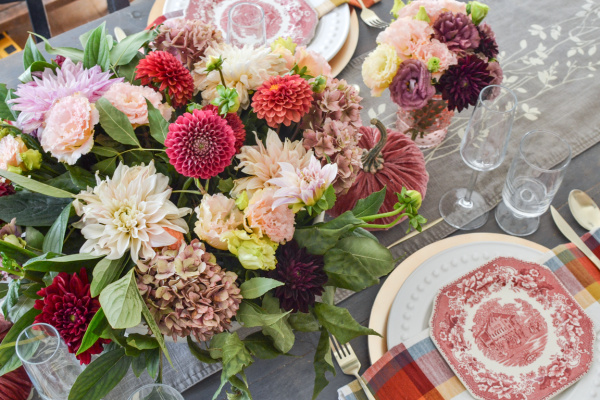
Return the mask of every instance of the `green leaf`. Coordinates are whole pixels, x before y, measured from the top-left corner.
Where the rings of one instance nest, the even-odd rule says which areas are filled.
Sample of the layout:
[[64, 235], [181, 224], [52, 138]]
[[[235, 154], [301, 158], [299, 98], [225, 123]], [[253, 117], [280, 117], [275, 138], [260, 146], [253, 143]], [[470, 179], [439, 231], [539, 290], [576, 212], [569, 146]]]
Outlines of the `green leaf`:
[[94, 171], [98, 171], [100, 174], [105, 175], [112, 175], [114, 172], [116, 168], [116, 157], [111, 157], [113, 158], [108, 158], [97, 163], [92, 166], [92, 170]]
[[8, 291], [6, 296], [0, 308], [3, 314], [10, 322], [15, 322], [9, 318], [9, 312], [12, 307], [18, 302], [19, 298], [19, 291], [21, 283], [21, 280], [14, 280], [9, 283]]
[[115, 66], [125, 65], [132, 61], [136, 54], [139, 54], [139, 49], [145, 44], [155, 38], [157, 34], [156, 30], [144, 30], [144, 31], [128, 36], [121, 41], [121, 42], [114, 46], [110, 53], [110, 63]]
[[43, 194], [47, 196], [58, 198], [72, 198], [75, 196], [73, 194], [40, 182], [34, 180], [25, 176], [14, 173], [4, 170], [0, 170], [0, 176], [1, 176], [24, 188], [37, 193]]
[[104, 313], [103, 309], [100, 307], [90, 322], [85, 333], [83, 337], [79, 348], [77, 351], [76, 355], [78, 355], [89, 349], [100, 337], [101, 332], [109, 325]]
[[0, 283], [0, 299], [4, 299], [7, 295], [9, 290], [9, 284], [7, 283]]
[[348, 233], [343, 237], [349, 236], [353, 236], [367, 238], [372, 239], [378, 241], [377, 237], [370, 233], [370, 232], [363, 228], [359, 227]]
[[269, 291], [274, 288], [284, 285], [284, 283], [270, 278], [256, 277], [242, 283], [240, 287], [242, 295], [244, 299], [255, 299], [261, 296]]
[[6, 102], [9, 91], [4, 83], [0, 83], [0, 118], [7, 120], [15, 121], [16, 118], [10, 107]]
[[293, 237], [301, 247], [305, 247], [310, 254], [323, 255], [331, 248], [336, 245], [337, 241], [347, 232], [365, 222], [355, 217], [349, 210], [331, 221], [306, 227], [297, 228]]
[[257, 306], [253, 305], [247, 301], [242, 301], [236, 315], [236, 319], [248, 328], [261, 326], [260, 327], [270, 326], [276, 323], [286, 316], [289, 315], [290, 311], [283, 313], [278, 310], [274, 313], [269, 313]]
[[29, 82], [33, 80], [32, 75], [33, 72], [43, 71], [48, 68], [49, 68], [55, 71], [57, 67], [55, 64], [51, 64], [44, 61], [34, 61], [18, 78], [20, 82], [25, 83]]
[[139, 350], [148, 350], [160, 347], [159, 346], [157, 339], [150, 336], [138, 334], [130, 334], [126, 339], [126, 343], [131, 346]]
[[128, 64], [119, 66], [117, 70], [119, 77], [123, 77], [126, 81], [131, 83], [135, 85], [140, 85], [140, 81], [135, 79], [137, 65], [140, 63], [138, 62], [146, 56], [138, 52]]
[[24, 263], [31, 258], [37, 257], [36, 254], [28, 250], [14, 245], [8, 242], [0, 240], [0, 253], [4, 253], [8, 257], [14, 260], [20, 264]]
[[155, 380], [157, 379], [159, 368], [160, 363], [161, 353], [160, 349], [150, 350], [145, 352], [146, 364], [146, 368], [150, 377]]
[[141, 323], [141, 317], [142, 309], [146, 307], [140, 300], [140, 296], [134, 274], [134, 269], [132, 269], [120, 279], [107, 286], [100, 294], [99, 299], [107, 319], [113, 329], [124, 329], [136, 326]]
[[246, 346], [251, 352], [254, 355], [258, 358], [263, 359], [272, 359], [284, 354], [274, 346], [272, 341], [261, 332], [256, 332], [246, 337], [243, 341]]
[[83, 66], [89, 69], [96, 65], [100, 65], [103, 71], [107, 71], [110, 66], [110, 60], [109, 47], [106, 38], [106, 33], [105, 22], [92, 31], [92, 32], [89, 36], [85, 46], [83, 60]]
[[105, 257], [96, 264], [93, 271], [93, 278], [90, 289], [92, 297], [97, 297], [105, 287], [114, 282], [121, 274], [125, 266], [125, 261], [127, 260], [127, 256], [125, 256], [116, 260], [110, 260]]
[[44, 255], [31, 259], [22, 266], [27, 270], [32, 271], [49, 272], [49, 271], [73, 273], [78, 272], [84, 267], [93, 267], [101, 256], [97, 256], [86, 253], [66, 255], [67, 256], [57, 256], [53, 253], [45, 253]]
[[227, 336], [223, 349], [223, 356], [222, 360], [223, 368], [223, 374], [227, 380], [231, 377], [236, 375], [241, 372], [242, 372], [243, 368], [249, 366], [253, 361], [250, 351], [245, 346], [238, 336], [237, 331]]
[[110, 392], [123, 378], [126, 374], [131, 364], [131, 359], [125, 355], [125, 351], [122, 347], [105, 353], [88, 365], [84, 371], [78, 376], [69, 394], [68, 400], [100, 400]]
[[[135, 289], [138, 299], [138, 301], [141, 305], [143, 315], [146, 322], [150, 328], [156, 339], [161, 349], [165, 355], [171, 366], [173, 366], [164, 338], [157, 324], [145, 303], [141, 295], [138, 290], [136, 285]], [[135, 278], [132, 279], [135, 285]], [[133, 269], [130, 271], [134, 271]]]
[[101, 125], [109, 136], [115, 140], [123, 144], [141, 147], [130, 122], [126, 115], [115, 107], [105, 98], [100, 98], [95, 104], [99, 112]]
[[84, 52], [80, 49], [69, 47], [59, 47], [55, 48], [49, 43], [47, 39], [40, 35], [34, 33], [34, 35], [44, 41], [45, 45], [45, 49], [48, 54], [55, 55], [61, 55], [70, 59], [75, 63], [83, 61]]
[[28, 247], [36, 249], [41, 249], [43, 245], [44, 235], [40, 231], [35, 228], [31, 226], [26, 226], [26, 234], [25, 238]]
[[151, 136], [161, 144], [164, 145], [165, 140], [167, 136], [169, 129], [169, 123], [162, 115], [158, 109], [156, 109], [146, 98], [146, 104], [147, 104], [150, 132]]
[[210, 356], [210, 352], [201, 348], [198, 344], [194, 342], [190, 335], [187, 339], [188, 346], [190, 350], [190, 353], [200, 361], [204, 363], [209, 364], [217, 363], [219, 360], [214, 359]]
[[[22, 331], [26, 328], [34, 323], [35, 317], [41, 313], [41, 310], [33, 309], [24, 314], [11, 328], [6, 335], [2, 342], [4, 344], [15, 342]], [[0, 349], [0, 368], [1, 366], [0, 374], [5, 374], [19, 367], [21, 363], [16, 353], [14, 346]]]
[[42, 248], [43, 252], [48, 253], [46, 252], [62, 253], [64, 239], [69, 217], [71, 212], [72, 204], [68, 204], [63, 210], [57, 219], [51, 227], [45, 237]]
[[91, 152], [97, 155], [104, 157], [114, 157], [120, 154], [118, 150], [114, 148], [96, 145], [92, 148]]
[[221, 359], [223, 356], [223, 348], [228, 336], [232, 334], [228, 332], [224, 332], [213, 336], [210, 341], [209, 348], [209, 352], [211, 357], [215, 359]]
[[[233, 398], [236, 400], [252, 400], [252, 397], [246, 382], [236, 376], [233, 376], [228, 379], [233, 388], [237, 389], [237, 395]], [[230, 400], [230, 395], [228, 392], [228, 400]]]
[[131, 360], [131, 364], [132, 370], [134, 374], [138, 379], [146, 368], [146, 352], [142, 352], [139, 357], [133, 357]]
[[72, 199], [58, 198], [51, 197], [36, 193], [21, 191], [9, 196], [0, 197], [0, 219], [9, 221], [13, 218], [17, 218], [17, 224], [23, 226], [51, 226], [67, 204], [71, 203]]
[[76, 185], [79, 190], [87, 190], [88, 187], [96, 187], [96, 180], [94, 175], [90, 172], [80, 167], [76, 166], [72, 166], [66, 165], [69, 174], [74, 185]]
[[26, 285], [25, 285], [20, 289], [26, 288], [23, 292], [22, 294], [32, 299], [39, 299], [42, 297], [38, 295], [37, 296], [37, 292], [42, 289], [45, 285], [41, 283], [31, 283]]
[[341, 344], [344, 344], [357, 337], [363, 335], [371, 335], [382, 336], [373, 330], [362, 326], [353, 318], [347, 309], [322, 303], [316, 303], [314, 309], [317, 317], [322, 326], [330, 333], [336, 337]]
[[231, 178], [223, 179], [219, 179], [219, 182], [217, 187], [220, 192], [223, 193], [228, 193], [233, 189], [234, 185], [233, 179], [230, 177]]
[[328, 283], [331, 285], [355, 291], [359, 291], [378, 283], [380, 277], [388, 274], [393, 270], [395, 262], [391, 252], [377, 241], [372, 239], [350, 236], [340, 240], [335, 247], [331, 249], [324, 256], [325, 270], [329, 277]]
[[36, 61], [41, 61], [45, 62], [45, 59], [36, 46], [35, 42], [30, 34], [23, 50], [23, 69], [26, 70]]
[[[273, 339], [273, 343], [276, 348], [283, 353], [288, 353], [291, 349], [295, 341], [295, 336], [288, 321], [289, 316], [285, 316], [274, 324], [269, 326], [263, 327], [262, 332]], [[271, 313], [275, 313], [280, 312], [279, 301], [275, 298], [265, 294], [262, 305], [264, 309]]]
[[386, 187], [383, 187], [382, 189], [369, 195], [368, 197], [363, 199], [359, 199], [356, 204], [352, 211], [355, 217], [359, 218], [361, 217], [370, 216], [378, 214], [379, 210], [384, 202], [386, 193]]
[[327, 372], [331, 372], [335, 377], [336, 373], [332, 358], [329, 341], [329, 336], [327, 330], [321, 328], [321, 332], [314, 359], [315, 380], [312, 399], [315, 400], [319, 394], [329, 383], [325, 375]]
[[288, 321], [293, 329], [298, 331], [305, 332], [314, 332], [319, 330], [319, 325], [317, 320], [312, 313], [307, 313], [297, 312], [290, 315]]
[[21, 296], [18, 300], [16, 304], [10, 309], [7, 319], [11, 321], [15, 321], [19, 320], [22, 316], [32, 309], [35, 303], [35, 300], [31, 298], [25, 296]]

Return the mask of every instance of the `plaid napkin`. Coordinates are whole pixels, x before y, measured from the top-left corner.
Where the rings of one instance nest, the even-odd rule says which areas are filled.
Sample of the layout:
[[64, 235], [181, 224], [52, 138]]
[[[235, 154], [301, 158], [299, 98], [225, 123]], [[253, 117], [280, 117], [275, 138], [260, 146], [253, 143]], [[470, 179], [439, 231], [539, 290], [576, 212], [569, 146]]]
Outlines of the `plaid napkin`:
[[[409, 340], [394, 347], [366, 371], [363, 376], [372, 392], [378, 400], [458, 400], [466, 398], [472, 398], [438, 351], [429, 336], [430, 331], [426, 330]], [[570, 243], [556, 247], [537, 261], [549, 267], [583, 308], [594, 322], [596, 327], [600, 327], [600, 271], [586, 256]], [[356, 380], [338, 390], [339, 400], [368, 400]], [[588, 246], [600, 257], [600, 228], [592, 232], [581, 237]]]
[[[377, 3], [381, 1], [382, 0], [363, 0], [363, 2], [367, 8], [371, 7], [372, 5]], [[357, 0], [349, 0], [349, 4], [358, 8], [362, 8]]]

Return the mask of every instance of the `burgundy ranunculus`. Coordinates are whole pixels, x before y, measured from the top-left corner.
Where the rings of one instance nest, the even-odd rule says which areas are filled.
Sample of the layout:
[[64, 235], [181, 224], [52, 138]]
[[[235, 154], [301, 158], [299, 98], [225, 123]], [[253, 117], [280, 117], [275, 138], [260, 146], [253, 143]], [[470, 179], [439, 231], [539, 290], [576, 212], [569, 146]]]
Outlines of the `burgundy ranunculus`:
[[409, 59], [402, 62], [389, 88], [391, 93], [392, 100], [400, 107], [406, 110], [414, 110], [422, 108], [435, 94], [435, 89], [431, 83], [431, 74], [424, 63], [418, 60]]
[[[35, 323], [46, 323], [56, 328], [67, 345], [70, 353], [76, 353], [80, 347], [83, 337], [90, 322], [100, 307], [99, 299], [91, 297], [89, 280], [86, 271], [83, 267], [79, 273], [69, 274], [62, 272], [55, 277], [51, 285], [36, 292], [44, 299], [35, 301], [34, 308], [43, 311], [35, 319]], [[76, 357], [83, 364], [90, 364], [92, 355], [99, 354], [103, 351], [103, 345], [111, 340], [100, 339], [87, 350]]]
[[10, 182], [0, 180], [0, 197], [6, 196], [10, 195], [15, 194], [15, 190], [13, 186]]
[[494, 33], [489, 25], [485, 23], [481, 23], [477, 28], [480, 38], [480, 42], [479, 46], [476, 51], [481, 53], [489, 59], [496, 58], [499, 52], [497, 43], [495, 37]]
[[275, 270], [269, 272], [268, 277], [284, 282], [284, 286], [280, 286], [275, 289], [275, 296], [279, 299], [281, 308], [287, 311], [299, 311], [305, 313], [309, 313], [309, 307], [315, 303], [315, 296], [322, 295], [327, 280], [327, 276], [324, 270], [324, 261], [322, 256], [309, 254], [305, 249], [301, 249], [294, 240], [279, 248], [277, 256], [278, 263]]
[[471, 105], [475, 105], [481, 90], [492, 82], [493, 78], [488, 69], [488, 63], [473, 55], [469, 55], [459, 59], [457, 64], [449, 67], [447, 71], [443, 74], [437, 86], [442, 95], [442, 98], [448, 102], [448, 109], [451, 111], [456, 110], [461, 111]]
[[451, 12], [443, 12], [433, 25], [434, 33], [434, 38], [447, 45], [448, 48], [453, 51], [458, 51], [472, 49], [476, 49], [480, 43], [479, 33], [476, 27], [467, 15], [460, 13], [454, 14]]

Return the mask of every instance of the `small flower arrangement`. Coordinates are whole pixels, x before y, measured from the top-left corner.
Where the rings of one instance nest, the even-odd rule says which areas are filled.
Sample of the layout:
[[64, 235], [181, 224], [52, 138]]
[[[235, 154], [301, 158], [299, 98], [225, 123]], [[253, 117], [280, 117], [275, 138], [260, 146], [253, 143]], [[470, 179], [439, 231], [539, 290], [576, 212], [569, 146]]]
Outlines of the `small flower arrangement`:
[[415, 138], [448, 126], [453, 112], [460, 111], [476, 104], [480, 91], [489, 84], [500, 84], [504, 76], [497, 60], [498, 48], [493, 31], [487, 23], [482, 22], [490, 7], [476, 1], [464, 3], [453, 0], [416, 0], [405, 4], [400, 0], [396, 0], [392, 12], [396, 19], [377, 38], [378, 47], [365, 58], [362, 68], [363, 81], [371, 90], [372, 96], [380, 96], [385, 89], [389, 89], [391, 98], [400, 108], [398, 128]]
[[[344, 343], [359, 335], [377, 333], [358, 324], [346, 310], [332, 304], [335, 287], [358, 291], [373, 284], [395, 267], [394, 257], [366, 229], [384, 226], [375, 222], [390, 213], [379, 214], [386, 188], [360, 199], [352, 209], [327, 222], [315, 223], [315, 218], [335, 205], [336, 197], [349, 192], [362, 165], [360, 97], [347, 82], [331, 77], [331, 68], [322, 57], [281, 38], [270, 47], [237, 48], [225, 43], [213, 26], [179, 20], [129, 36], [118, 44], [106, 34], [104, 25], [80, 37], [84, 48], [55, 48], [46, 42], [46, 50], [56, 58], [46, 61], [30, 38], [24, 52], [25, 71], [16, 90], [0, 85], [0, 266], [4, 276], [2, 313], [15, 324], [0, 347], [2, 374], [20, 366], [14, 347], [9, 344], [23, 328], [37, 321], [55, 326], [74, 355], [87, 367], [72, 388], [70, 400], [97, 400], [108, 394], [124, 376], [130, 365], [138, 376], [145, 370], [159, 380], [163, 366], [171, 362], [164, 337], [187, 341], [191, 353], [204, 363], [223, 362], [223, 383], [231, 382], [233, 391], [248, 392], [243, 372], [260, 355], [288, 354], [294, 343], [296, 330], [320, 332], [320, 340], [315, 357], [315, 396], [326, 385], [325, 372], [333, 370], [327, 344], [330, 333]], [[397, 196], [395, 219], [386, 228], [407, 217], [420, 230], [420, 193], [403, 189]], [[233, 321], [260, 330], [243, 339], [232, 328]], [[117, 372], [98, 383], [108, 364]]]

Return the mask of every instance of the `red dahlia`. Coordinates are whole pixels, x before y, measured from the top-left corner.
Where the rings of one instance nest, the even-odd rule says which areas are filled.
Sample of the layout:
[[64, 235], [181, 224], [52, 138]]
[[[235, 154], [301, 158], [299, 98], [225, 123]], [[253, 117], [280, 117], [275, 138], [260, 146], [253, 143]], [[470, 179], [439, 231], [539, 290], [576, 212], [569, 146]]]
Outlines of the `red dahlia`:
[[313, 92], [308, 82], [304, 79], [297, 75], [284, 75], [282, 76], [273, 76], [263, 83], [257, 90], [252, 101], [252, 106], [258, 117], [265, 120], [270, 127], [276, 128], [282, 123], [287, 126], [294, 122], [299, 122], [304, 115], [310, 110], [313, 99]]
[[437, 89], [441, 92], [443, 100], [448, 101], [448, 109], [451, 111], [457, 110], [459, 112], [471, 105], [475, 105], [478, 99], [479, 94], [484, 87], [489, 85], [493, 79], [488, 70], [488, 63], [482, 60], [475, 55], [469, 55], [459, 59], [457, 64], [449, 67], [445, 74], [442, 75], [437, 85]]
[[177, 107], [182, 106], [189, 102], [193, 96], [194, 86], [193, 78], [188, 70], [184, 67], [182, 63], [171, 54], [164, 51], [155, 51], [149, 53], [145, 58], [140, 61], [136, 69], [136, 79], [140, 79], [143, 85], [150, 85], [151, 83], [157, 86], [159, 91], [163, 91], [167, 88], [173, 106]]
[[[90, 322], [100, 307], [98, 299], [92, 297], [90, 291], [90, 285], [86, 271], [83, 267], [79, 273], [69, 274], [62, 272], [54, 279], [51, 285], [36, 292], [44, 299], [35, 301], [34, 308], [43, 311], [35, 319], [35, 323], [46, 323], [55, 327], [66, 343], [71, 353], [76, 353], [80, 347], [83, 337]], [[102, 353], [104, 343], [109, 343], [111, 340], [99, 339], [93, 346], [76, 357], [83, 364], [90, 364], [92, 355]]]
[[[225, 119], [230, 127], [232, 128], [235, 138], [235, 147], [236, 153], [239, 153], [241, 148], [244, 144], [246, 137], [246, 132], [245, 127], [242, 121], [239, 116], [235, 113], [227, 113]], [[211, 110], [218, 114], [218, 107], [210, 104], [202, 108], [205, 110]]]
[[192, 114], [186, 113], [178, 117], [176, 121], [169, 126], [169, 132], [165, 141], [166, 151], [171, 163], [180, 174], [189, 177], [206, 179], [216, 176], [231, 164], [231, 159], [236, 152], [235, 145], [236, 140], [233, 129], [228, 125], [227, 121], [212, 110], [201, 110], [195, 109]]

